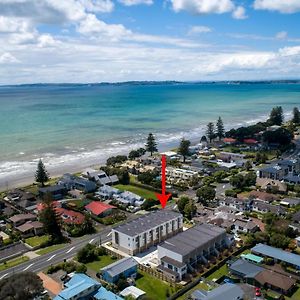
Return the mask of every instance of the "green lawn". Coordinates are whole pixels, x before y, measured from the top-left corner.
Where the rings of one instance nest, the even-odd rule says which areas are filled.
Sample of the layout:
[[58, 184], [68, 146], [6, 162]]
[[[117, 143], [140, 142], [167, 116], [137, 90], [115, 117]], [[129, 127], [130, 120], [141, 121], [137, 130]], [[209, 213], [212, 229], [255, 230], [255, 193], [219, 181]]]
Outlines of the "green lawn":
[[26, 239], [25, 242], [32, 247], [37, 247], [44, 243], [45, 241], [46, 243], [49, 239], [49, 236], [48, 235], [44, 235], [42, 236], [37, 236], [31, 237]]
[[226, 264], [224, 264], [224, 265], [206, 278], [209, 280], [218, 279], [224, 275], [227, 275], [228, 273], [228, 268]]
[[96, 272], [99, 272], [100, 269], [116, 261], [116, 259], [112, 259], [111, 256], [107, 255], [103, 255], [105, 256], [100, 256], [100, 260], [85, 264], [87, 268], [92, 270]]
[[0, 266], [0, 271], [6, 270], [7, 269], [18, 265], [29, 260], [30, 259], [26, 256], [22, 256], [11, 260], [9, 260], [5, 263], [1, 263]]
[[138, 187], [131, 185], [127, 185], [117, 184], [119, 185], [115, 185], [114, 187], [123, 191], [129, 191], [134, 193], [146, 199], [152, 198], [150, 199], [156, 199], [156, 197], [155, 192], [148, 190], [144, 188]]
[[43, 248], [35, 252], [39, 255], [43, 255], [54, 251], [62, 248], [66, 246], [66, 244], [56, 244], [58, 245], [54, 245], [44, 248]]
[[139, 271], [138, 277], [136, 280], [136, 287], [146, 292], [147, 298], [147, 299], [156, 300], [161, 300], [166, 299], [166, 297], [168, 289], [171, 294], [171, 289], [168, 284], [144, 272]]
[[295, 293], [290, 297], [285, 296], [285, 299], [288, 300], [299, 300], [300, 298], [300, 284], [297, 284], [298, 289], [297, 289]]

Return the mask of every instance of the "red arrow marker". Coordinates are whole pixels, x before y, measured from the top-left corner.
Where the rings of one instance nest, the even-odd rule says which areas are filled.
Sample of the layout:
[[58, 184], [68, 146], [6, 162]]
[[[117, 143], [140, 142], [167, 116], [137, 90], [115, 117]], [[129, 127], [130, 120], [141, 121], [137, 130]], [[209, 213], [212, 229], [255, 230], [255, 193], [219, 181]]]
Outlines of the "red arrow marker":
[[156, 194], [157, 199], [159, 200], [162, 206], [162, 208], [165, 208], [166, 205], [168, 200], [171, 195], [172, 194], [166, 194], [166, 172], [165, 174], [166, 168], [166, 156], [164, 155], [163, 154], [161, 159], [162, 171], [161, 177], [162, 185], [162, 194]]

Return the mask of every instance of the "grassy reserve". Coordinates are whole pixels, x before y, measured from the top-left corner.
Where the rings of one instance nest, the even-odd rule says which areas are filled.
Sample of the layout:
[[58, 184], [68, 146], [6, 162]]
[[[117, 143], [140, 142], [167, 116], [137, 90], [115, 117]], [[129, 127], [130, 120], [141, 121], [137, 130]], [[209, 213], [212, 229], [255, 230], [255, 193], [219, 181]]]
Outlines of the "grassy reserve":
[[6, 261], [5, 263], [1, 263], [0, 266], [0, 271], [7, 270], [5, 269], [11, 268], [20, 264], [29, 260], [30, 259], [26, 256], [22, 256]]
[[155, 192], [139, 187], [138, 187], [131, 185], [127, 185], [117, 184], [119, 185], [115, 185], [114, 187], [123, 191], [129, 191], [134, 193], [146, 199], [152, 198], [150, 199], [156, 199], [156, 197]]

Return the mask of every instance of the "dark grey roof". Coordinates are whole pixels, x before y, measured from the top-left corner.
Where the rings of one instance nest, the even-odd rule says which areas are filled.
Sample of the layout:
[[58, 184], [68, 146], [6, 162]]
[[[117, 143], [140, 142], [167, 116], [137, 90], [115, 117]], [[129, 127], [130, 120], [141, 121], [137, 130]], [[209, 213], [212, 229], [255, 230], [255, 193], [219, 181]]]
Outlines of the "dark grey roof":
[[300, 267], [300, 255], [294, 254], [277, 248], [266, 245], [260, 243], [251, 249], [252, 252], [274, 258], [296, 266]]
[[105, 271], [106, 272], [112, 277], [116, 276], [121, 274], [127, 270], [139, 265], [138, 264], [137, 262], [134, 258], [130, 257], [126, 257], [109, 265], [101, 269], [101, 271]]
[[300, 199], [298, 198], [284, 198], [282, 201], [282, 202], [286, 202], [290, 204], [291, 205], [296, 205], [300, 204]]
[[222, 299], [231, 300], [243, 299], [244, 295], [244, 293], [242, 289], [238, 286], [235, 284], [227, 283], [222, 285], [221, 285], [211, 291], [206, 292], [201, 290], [197, 293], [197, 289], [192, 295], [192, 299], [199, 300], [218, 300]]
[[180, 213], [164, 209], [162, 210], [158, 210], [158, 211], [147, 214], [136, 219], [116, 227], [114, 230], [128, 235], [129, 236], [133, 237], [140, 234], [144, 232], [152, 229], [162, 224], [175, 218], [182, 217]]
[[184, 256], [188, 254], [198, 248], [221, 236], [226, 234], [225, 230], [219, 227], [213, 225], [207, 224], [199, 224], [185, 231], [184, 231], [169, 239], [159, 246]]
[[263, 268], [247, 261], [243, 259], [239, 259], [233, 263], [229, 266], [229, 270], [239, 273], [242, 277], [254, 277], [260, 272], [264, 270]]
[[48, 193], [60, 191], [64, 191], [66, 190], [64, 186], [62, 185], [52, 185], [54, 186], [42, 187], [44, 188], [39, 188], [39, 192], [46, 193]]
[[167, 256], [165, 256], [161, 258], [161, 261], [168, 263], [176, 267], [181, 268], [185, 266], [185, 264], [171, 258]]
[[300, 177], [295, 175], [288, 175], [283, 178], [285, 182], [286, 181], [291, 182], [300, 183]]

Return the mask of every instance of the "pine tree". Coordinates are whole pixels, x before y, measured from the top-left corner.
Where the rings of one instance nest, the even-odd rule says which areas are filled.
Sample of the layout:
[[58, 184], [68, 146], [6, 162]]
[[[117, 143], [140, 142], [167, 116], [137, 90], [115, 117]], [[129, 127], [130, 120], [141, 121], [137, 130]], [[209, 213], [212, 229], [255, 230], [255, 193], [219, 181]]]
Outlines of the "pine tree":
[[180, 143], [179, 150], [178, 148], [178, 153], [182, 155], [183, 157], [183, 158], [184, 163], [186, 159], [187, 158], [185, 157], [189, 155], [189, 149], [191, 142], [188, 140], [186, 140], [183, 138]]
[[53, 205], [53, 201], [50, 194], [44, 197], [43, 202], [43, 208], [39, 216], [44, 228], [45, 233], [50, 235], [53, 243], [60, 243], [63, 239], [63, 235], [61, 229], [59, 220], [59, 216], [57, 214]]
[[200, 143], [207, 143], [207, 137], [204, 135], [203, 135], [200, 140]]
[[44, 183], [48, 181], [50, 179], [47, 171], [41, 159], [40, 159], [38, 163], [38, 164], [35, 176], [36, 182], [38, 182], [42, 184], [43, 187], [44, 185]]
[[219, 117], [216, 123], [216, 134], [220, 141], [225, 135], [225, 131], [223, 122], [221, 118], [222, 117]]
[[293, 112], [293, 117], [292, 121], [295, 125], [299, 125], [300, 123], [300, 113], [298, 108], [296, 107], [294, 107]]
[[215, 137], [215, 132], [214, 125], [211, 121], [209, 124], [208, 122], [207, 129], [206, 133], [208, 138], [210, 142], [210, 144]]
[[281, 126], [284, 120], [283, 110], [281, 106], [278, 106], [273, 108], [270, 114], [268, 121], [270, 125], [277, 125]]
[[151, 133], [149, 133], [147, 140], [147, 142], [145, 146], [146, 150], [146, 151], [150, 152], [150, 153], [152, 157], [153, 152], [157, 152], [158, 151], [157, 148], [157, 143], [156, 143], [154, 135]]

